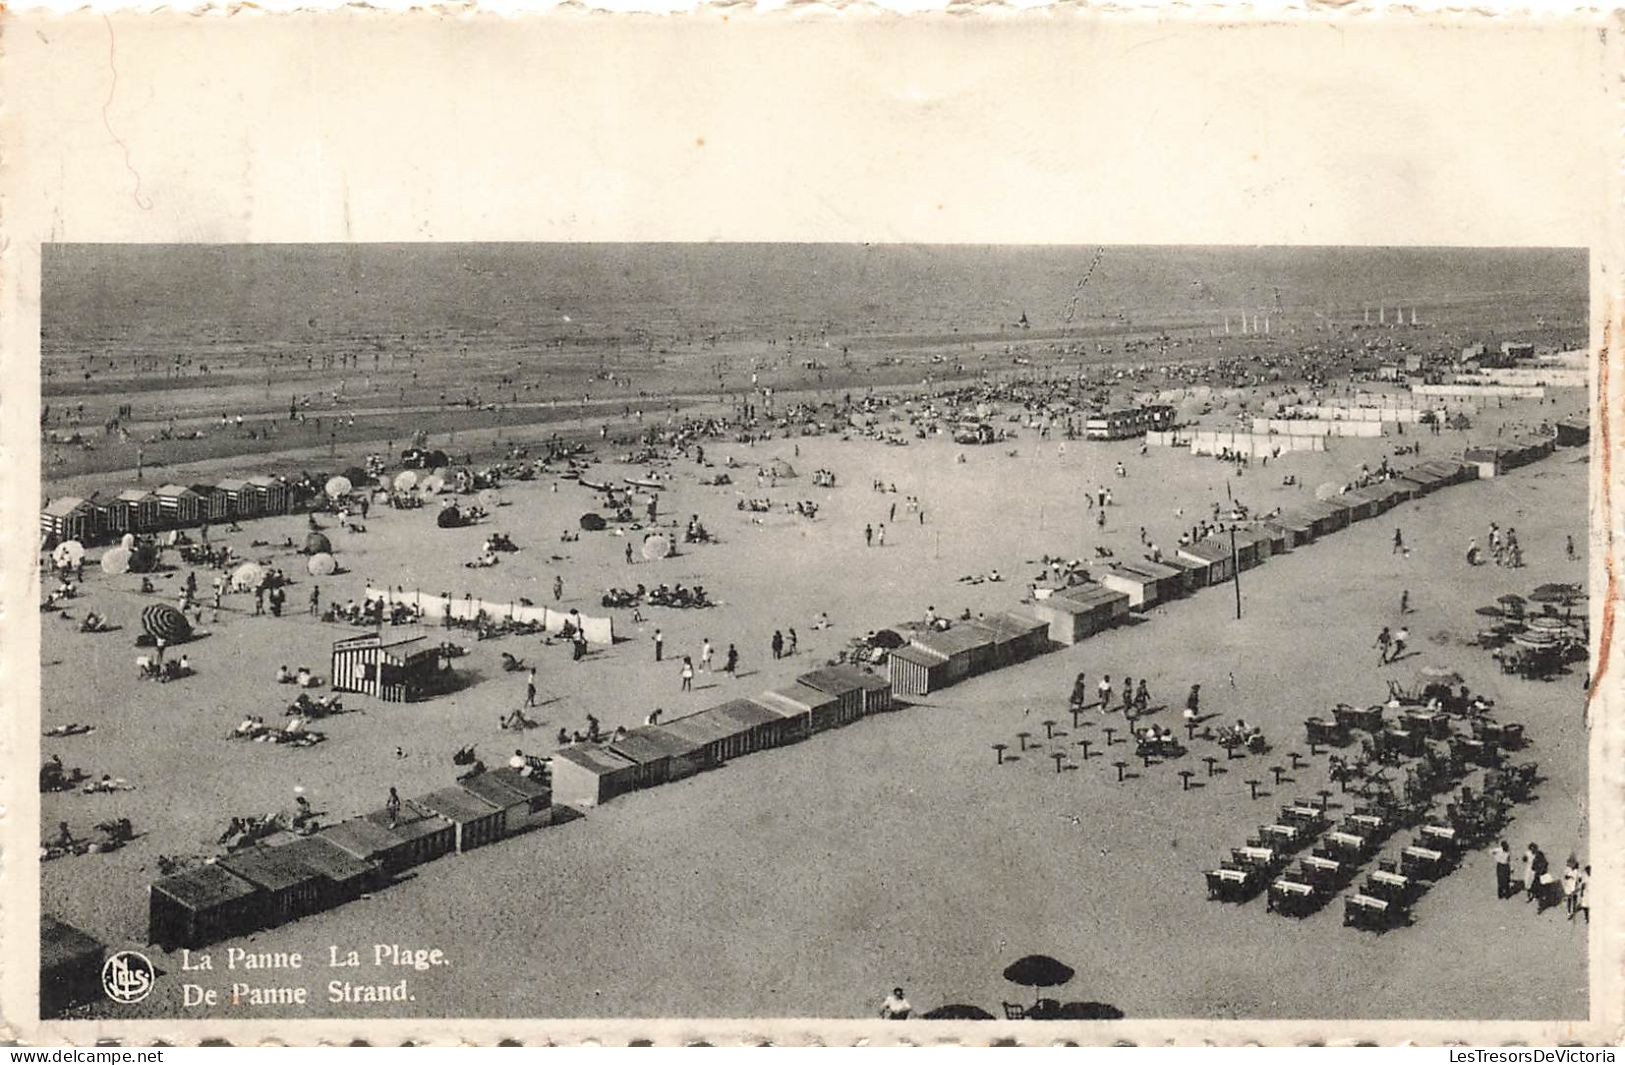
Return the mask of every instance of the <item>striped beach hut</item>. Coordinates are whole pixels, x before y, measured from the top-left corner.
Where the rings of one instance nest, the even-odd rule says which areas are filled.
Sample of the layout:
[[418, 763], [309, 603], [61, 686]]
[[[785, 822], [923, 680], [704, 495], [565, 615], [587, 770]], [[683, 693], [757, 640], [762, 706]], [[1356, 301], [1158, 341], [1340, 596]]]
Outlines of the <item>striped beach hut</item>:
[[277, 926], [320, 911], [323, 907], [323, 888], [320, 875], [284, 849], [255, 845], [220, 858], [216, 864], [260, 888], [264, 896], [263, 918], [268, 926]]
[[195, 525], [199, 521], [203, 500], [197, 493], [187, 486], [169, 483], [154, 490], [153, 494], [158, 501], [159, 519], [164, 526], [174, 527]]
[[464, 790], [498, 807], [503, 813], [502, 833], [504, 837], [552, 823], [551, 789], [534, 775], [529, 775], [516, 768], [505, 766], [462, 781], [460, 785]]
[[158, 880], [150, 886], [147, 942], [171, 950], [181, 947], [199, 947], [218, 940], [240, 936], [261, 928], [265, 922], [265, 894], [256, 884], [234, 873], [219, 863], [197, 866]]
[[590, 745], [575, 745], [557, 749], [552, 761], [552, 786], [556, 800], [572, 806], [597, 806], [637, 787], [639, 775], [638, 764], [609, 748]]
[[110, 531], [121, 533], [141, 533], [155, 530], [159, 524], [159, 504], [155, 495], [146, 489], [125, 489], [108, 506], [108, 527]]
[[85, 543], [91, 542], [101, 534], [103, 513], [100, 508], [85, 499], [69, 496], [56, 499], [49, 502], [42, 508], [40, 528], [48, 546], [70, 540], [75, 540]]
[[1314, 535], [1317, 539], [1347, 527], [1349, 523], [1349, 512], [1346, 507], [1323, 500], [1316, 500], [1304, 504], [1299, 511], [1300, 515], [1311, 523]]
[[889, 681], [868, 670], [845, 664], [817, 668], [797, 677], [798, 683], [838, 697], [841, 701], [839, 713], [841, 724], [868, 714], [890, 711], [893, 707], [893, 690]]
[[1310, 519], [1295, 511], [1290, 511], [1266, 522], [1268, 526], [1279, 531], [1283, 538], [1285, 551], [1314, 542], [1315, 535], [1313, 523]]
[[217, 522], [228, 520], [231, 516], [231, 505], [227, 493], [218, 485], [195, 483], [189, 487], [200, 499], [199, 517], [200, 521]]
[[418, 797], [414, 802], [443, 818], [454, 826], [455, 851], [460, 853], [500, 840], [504, 834], [506, 816], [501, 806], [460, 787], [449, 787]]
[[330, 685], [334, 690], [373, 695], [387, 702], [414, 701], [434, 694], [445, 686], [451, 668], [439, 644], [429, 644], [426, 633], [413, 629], [401, 629], [388, 632], [374, 631], [336, 641], [332, 647]]
[[1376, 516], [1380, 513], [1380, 505], [1378, 497], [1368, 488], [1363, 487], [1349, 490], [1336, 497], [1335, 502], [1340, 503], [1347, 508], [1351, 522], [1363, 521]]
[[257, 508], [256, 513], [263, 515], [276, 515], [289, 513], [290, 496], [287, 485], [279, 479], [268, 475], [262, 475], [249, 478], [246, 485], [249, 492], [254, 496]]
[[256, 517], [262, 514], [259, 495], [251, 489], [246, 479], [233, 478], [218, 481], [214, 488], [224, 497], [226, 505], [226, 516], [233, 518], [247, 518]]
[[893, 649], [887, 658], [888, 672], [892, 692], [901, 695], [924, 695], [951, 684], [948, 657], [940, 653], [911, 643]]

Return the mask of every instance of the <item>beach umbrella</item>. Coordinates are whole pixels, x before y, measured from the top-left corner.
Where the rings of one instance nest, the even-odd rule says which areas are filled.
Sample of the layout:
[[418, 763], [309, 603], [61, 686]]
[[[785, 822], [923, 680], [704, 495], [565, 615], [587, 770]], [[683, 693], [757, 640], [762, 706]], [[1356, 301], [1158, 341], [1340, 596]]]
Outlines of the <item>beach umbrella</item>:
[[185, 616], [176, 608], [167, 604], [155, 604], [147, 606], [142, 612], [141, 621], [143, 631], [156, 639], [162, 639], [171, 644], [181, 642], [189, 638], [191, 634], [191, 627]]
[[642, 555], [644, 559], [651, 561], [663, 559], [669, 556], [671, 552], [671, 542], [666, 536], [657, 534], [646, 537], [642, 546]]
[[259, 587], [264, 579], [265, 573], [264, 569], [260, 564], [253, 562], [245, 562], [233, 571], [231, 580], [235, 588], [242, 589], [250, 589]]
[[352, 486], [364, 484], [370, 479], [370, 475], [362, 467], [356, 466], [352, 466], [345, 469], [342, 473], [342, 477], [350, 481]]
[[419, 487], [421, 491], [432, 494], [438, 494], [443, 490], [445, 485], [444, 478], [438, 474], [431, 474], [420, 482]]
[[353, 485], [349, 478], [342, 476], [335, 476], [327, 481], [324, 489], [329, 498], [336, 499], [352, 492]]
[[395, 489], [399, 491], [407, 491], [415, 487], [419, 482], [419, 475], [416, 471], [406, 470], [395, 476], [393, 484]]
[[1584, 598], [1587, 594], [1583, 588], [1576, 584], [1555, 583], [1551, 584], [1543, 584], [1534, 589], [1528, 597], [1530, 601], [1540, 603], [1567, 603], [1580, 598]]
[[1485, 605], [1475, 609], [1475, 614], [1486, 617], [1500, 617], [1504, 614], [1500, 607], [1492, 605]]
[[156, 569], [159, 562], [159, 550], [157, 546], [149, 543], [140, 543], [131, 548], [128, 568], [129, 572], [144, 573], [151, 572]]
[[85, 550], [82, 544], [76, 540], [67, 540], [57, 545], [52, 554], [53, 562], [59, 567], [72, 567], [78, 565], [85, 555]]
[[881, 629], [876, 632], [871, 641], [876, 646], [888, 650], [896, 649], [907, 642], [900, 634], [893, 630], [887, 629]]
[[453, 505], [442, 508], [436, 516], [437, 527], [447, 529], [460, 527], [463, 523], [461, 511]]
[[579, 523], [581, 529], [587, 531], [600, 531], [607, 527], [604, 518], [595, 512], [588, 512], [581, 515]]
[[481, 506], [489, 510], [495, 509], [501, 502], [500, 494], [493, 488], [487, 488], [482, 490], [478, 493], [477, 498]]
[[1325, 482], [1318, 486], [1315, 491], [1315, 498], [1320, 501], [1327, 501], [1334, 498], [1341, 493], [1341, 485], [1333, 482]]
[[1049, 956], [1036, 954], [1023, 957], [1006, 968], [1003, 974], [1005, 979], [1018, 985], [1039, 989], [1064, 985], [1074, 977], [1075, 971], [1069, 966]]
[[922, 1019], [931, 1020], [994, 1020], [995, 1016], [979, 1007], [967, 1004], [950, 1004], [936, 1008], [921, 1015]]
[[314, 576], [326, 576], [335, 573], [337, 569], [337, 561], [331, 553], [318, 553], [311, 556], [307, 563], [307, 571]]
[[307, 555], [312, 555], [320, 553], [332, 553], [332, 546], [330, 541], [323, 533], [313, 531], [307, 534], [302, 552]]
[[1430, 664], [1420, 668], [1417, 676], [1427, 683], [1440, 683], [1450, 685], [1458, 685], [1463, 683], [1463, 678], [1456, 670], [1439, 664]]
[[128, 571], [131, 559], [131, 553], [128, 549], [121, 547], [115, 547], [105, 551], [100, 561], [101, 570], [110, 575], [119, 575]]

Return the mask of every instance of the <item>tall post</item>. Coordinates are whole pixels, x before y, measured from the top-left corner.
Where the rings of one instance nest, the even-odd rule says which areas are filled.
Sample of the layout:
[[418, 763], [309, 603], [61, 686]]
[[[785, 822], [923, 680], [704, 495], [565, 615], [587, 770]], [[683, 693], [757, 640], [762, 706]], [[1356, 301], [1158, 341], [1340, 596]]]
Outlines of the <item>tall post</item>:
[[1232, 572], [1236, 603], [1236, 617], [1239, 621], [1242, 616], [1242, 608], [1241, 591], [1239, 581], [1239, 560], [1235, 536], [1234, 523], [1229, 530], [1232, 552]]

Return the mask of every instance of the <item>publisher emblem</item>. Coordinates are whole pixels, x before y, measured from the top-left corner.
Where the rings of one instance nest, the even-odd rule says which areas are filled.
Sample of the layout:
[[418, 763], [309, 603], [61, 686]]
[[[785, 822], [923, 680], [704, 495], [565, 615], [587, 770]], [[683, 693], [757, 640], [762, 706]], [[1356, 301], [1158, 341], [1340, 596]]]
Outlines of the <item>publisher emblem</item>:
[[124, 950], [111, 955], [104, 964], [102, 971], [102, 984], [107, 997], [122, 1003], [135, 1003], [144, 999], [150, 994], [155, 982], [155, 970], [149, 959], [138, 951]]

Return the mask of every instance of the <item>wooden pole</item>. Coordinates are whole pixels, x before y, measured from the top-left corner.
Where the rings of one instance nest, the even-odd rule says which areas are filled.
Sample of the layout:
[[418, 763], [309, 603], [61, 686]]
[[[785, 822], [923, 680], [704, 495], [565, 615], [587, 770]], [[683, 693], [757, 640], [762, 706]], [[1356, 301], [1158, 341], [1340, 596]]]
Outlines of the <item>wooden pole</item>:
[[1239, 574], [1240, 568], [1235, 536], [1234, 524], [1232, 523], [1230, 530], [1230, 537], [1232, 552], [1232, 571], [1236, 604], [1236, 619], [1240, 620], [1242, 616], [1242, 608], [1241, 591], [1239, 581]]

